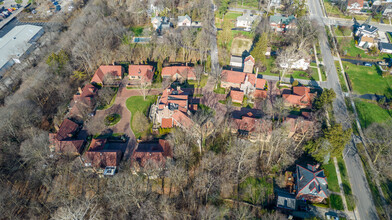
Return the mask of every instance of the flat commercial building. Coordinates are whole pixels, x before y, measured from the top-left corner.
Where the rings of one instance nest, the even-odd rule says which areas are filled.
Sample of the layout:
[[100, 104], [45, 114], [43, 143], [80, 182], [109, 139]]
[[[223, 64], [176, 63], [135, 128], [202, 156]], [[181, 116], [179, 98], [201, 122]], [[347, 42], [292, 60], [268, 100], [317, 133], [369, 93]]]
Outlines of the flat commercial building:
[[15, 63], [19, 63], [23, 56], [28, 54], [32, 51], [33, 47], [33, 42], [37, 40], [44, 33], [43, 28], [39, 26], [29, 25], [21, 25], [15, 27], [0, 39], [0, 74]]

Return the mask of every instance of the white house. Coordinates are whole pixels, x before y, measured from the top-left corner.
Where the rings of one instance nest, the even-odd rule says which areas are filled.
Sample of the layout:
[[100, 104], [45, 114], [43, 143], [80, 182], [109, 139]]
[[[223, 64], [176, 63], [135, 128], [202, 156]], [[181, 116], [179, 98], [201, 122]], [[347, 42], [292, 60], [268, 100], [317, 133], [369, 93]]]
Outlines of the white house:
[[367, 24], [361, 24], [363, 25], [359, 26], [355, 33], [356, 36], [365, 36], [374, 38], [377, 37], [378, 28], [374, 26]]
[[381, 42], [379, 44], [379, 49], [381, 53], [385, 53], [392, 54], [392, 45], [391, 43], [387, 43]]
[[185, 16], [178, 16], [178, 19], [177, 26], [191, 26], [192, 22], [191, 18], [186, 14]]
[[360, 13], [360, 12], [363, 8], [364, 4], [364, 0], [348, 0], [347, 3], [347, 11], [351, 13]]
[[310, 59], [301, 58], [297, 60], [293, 59], [288, 59], [288, 62], [281, 63], [279, 64], [281, 68], [297, 69], [302, 70], [307, 70], [309, 68], [310, 64]]
[[231, 56], [230, 62], [230, 66], [234, 67], [238, 67], [242, 68], [242, 66], [243, 62], [242, 57], [236, 56]]
[[247, 13], [241, 16], [237, 17], [236, 27], [240, 27], [247, 28], [247, 29], [251, 28], [253, 23], [258, 17], [259, 16], [255, 15], [252, 14]]
[[383, 12], [382, 16], [383, 15], [384, 16], [392, 16], [392, 5], [388, 5]]

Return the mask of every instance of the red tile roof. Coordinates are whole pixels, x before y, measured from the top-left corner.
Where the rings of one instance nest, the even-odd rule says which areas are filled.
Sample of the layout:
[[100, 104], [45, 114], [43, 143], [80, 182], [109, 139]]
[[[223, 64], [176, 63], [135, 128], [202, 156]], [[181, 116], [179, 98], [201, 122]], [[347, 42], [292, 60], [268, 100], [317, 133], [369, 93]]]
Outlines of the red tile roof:
[[245, 81], [246, 73], [242, 72], [227, 70], [223, 70], [221, 76], [221, 80], [224, 82], [239, 84], [243, 83]]
[[162, 70], [162, 77], [172, 77], [176, 74], [178, 74], [186, 79], [195, 80], [196, 80], [196, 77], [194, 73], [194, 69], [193, 67], [185, 66], [171, 66], [169, 67], [164, 67]]
[[120, 77], [120, 79], [123, 75], [123, 70], [122, 66], [116, 65], [103, 65], [99, 67], [92, 78], [91, 81], [93, 83], [103, 84], [103, 81], [106, 75], [110, 74], [115, 77]]
[[244, 94], [244, 92], [235, 90], [231, 90], [230, 92], [230, 96], [232, 100], [232, 102], [236, 102], [241, 103], [243, 102]]
[[85, 163], [91, 163], [91, 165], [97, 168], [104, 168], [107, 166], [118, 166], [122, 156], [122, 152], [118, 150], [114, 150], [116, 151], [89, 151], [84, 154], [83, 157]]
[[282, 96], [286, 101], [287, 102], [293, 105], [304, 106], [311, 106], [312, 97], [310, 94], [310, 89], [306, 87], [293, 87], [293, 94], [283, 94]]
[[239, 130], [251, 132], [254, 132], [256, 128], [256, 125], [259, 120], [253, 117], [253, 115], [249, 116], [244, 116], [240, 119], [235, 119], [234, 122], [235, 127]]
[[256, 81], [256, 88], [259, 89], [264, 89], [266, 84], [266, 80], [264, 79], [259, 79], [259, 77]]
[[293, 94], [297, 95], [302, 96], [306, 94], [310, 93], [310, 88], [302, 86], [295, 86], [297, 87], [293, 87]]
[[154, 73], [154, 67], [150, 65], [129, 65], [129, 76], [140, 76], [141, 79], [146, 81], [147, 82], [152, 82]]
[[180, 111], [176, 111], [172, 116], [172, 117], [174, 121], [174, 125], [179, 126], [186, 128], [188, 128], [192, 126], [193, 124], [193, 122], [187, 115]]
[[173, 119], [171, 118], [162, 118], [162, 120], [161, 127], [164, 128], [172, 128], [173, 126]]
[[246, 61], [251, 60], [254, 64], [255, 62], [255, 61], [252, 55], [247, 56], [244, 60], [244, 62], [248, 62]]
[[254, 98], [258, 98], [263, 99], [267, 97], [267, 90], [262, 90], [256, 89], [254, 93]]
[[364, 0], [348, 0], [347, 5], [349, 6], [355, 3], [358, 3], [360, 6], [362, 8], [364, 4]]
[[165, 165], [166, 158], [170, 158], [174, 156], [173, 155], [169, 142], [165, 140], [161, 139], [157, 142], [143, 142], [139, 143], [137, 147], [134, 151], [132, 155], [132, 163], [138, 162], [137, 163], [142, 167], [144, 167], [149, 160], [153, 161], [158, 165], [161, 167]]
[[56, 137], [56, 139], [60, 141], [65, 139], [73, 137], [76, 133], [77, 129], [78, 131], [79, 125], [72, 121], [68, 119], [64, 119], [64, 120], [60, 126], [58, 131], [55, 137]]

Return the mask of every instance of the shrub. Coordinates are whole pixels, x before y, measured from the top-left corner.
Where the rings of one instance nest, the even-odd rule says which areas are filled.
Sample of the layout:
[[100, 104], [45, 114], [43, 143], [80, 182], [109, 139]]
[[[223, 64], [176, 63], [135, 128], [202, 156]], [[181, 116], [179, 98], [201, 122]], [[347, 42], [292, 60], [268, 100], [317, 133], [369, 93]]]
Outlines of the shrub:
[[119, 114], [111, 114], [107, 116], [106, 115], [105, 121], [104, 119], [105, 125], [110, 126], [112, 126], [116, 124], [120, 121], [121, 117]]

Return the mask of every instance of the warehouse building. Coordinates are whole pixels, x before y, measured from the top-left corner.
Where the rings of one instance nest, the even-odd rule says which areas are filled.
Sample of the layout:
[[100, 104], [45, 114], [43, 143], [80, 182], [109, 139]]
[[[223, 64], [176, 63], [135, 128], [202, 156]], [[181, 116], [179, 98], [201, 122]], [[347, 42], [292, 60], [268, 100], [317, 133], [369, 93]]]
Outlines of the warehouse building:
[[16, 63], [20, 63], [23, 58], [31, 52], [34, 48], [34, 42], [40, 37], [41, 37], [44, 32], [43, 28], [39, 26], [29, 25], [23, 25], [15, 27], [0, 39], [0, 73], [2, 73]]

